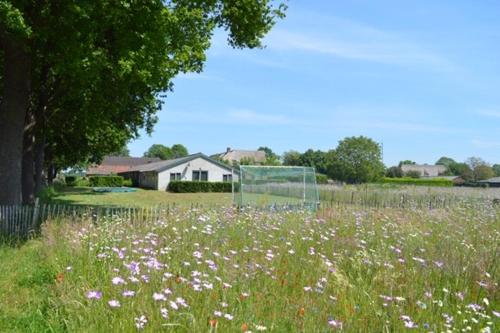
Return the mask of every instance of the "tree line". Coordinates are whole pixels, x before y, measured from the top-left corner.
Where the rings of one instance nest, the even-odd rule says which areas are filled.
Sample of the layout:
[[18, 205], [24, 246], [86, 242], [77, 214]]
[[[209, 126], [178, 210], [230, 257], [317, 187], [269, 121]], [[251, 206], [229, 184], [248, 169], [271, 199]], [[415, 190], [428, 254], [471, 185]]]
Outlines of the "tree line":
[[385, 169], [382, 159], [382, 150], [381, 145], [368, 137], [360, 136], [354, 136], [345, 138], [339, 142], [336, 148], [326, 151], [309, 149], [303, 153], [293, 150], [285, 152], [281, 157], [273, 153], [271, 149], [267, 147], [261, 147], [258, 149], [266, 152], [266, 162], [263, 164], [272, 165], [299, 166], [305, 166], [314, 167], [317, 173], [326, 175], [330, 179], [348, 183], [357, 183], [374, 182], [383, 177]]
[[283, 3], [271, 0], [224, 0], [202, 1], [191, 0], [113, 1], [109, 0], [89, 1], [70, 0], [44, 1], [0, 0], [0, 189], [0, 204], [30, 203], [45, 183], [50, 183], [59, 170], [82, 163], [99, 162], [105, 155], [118, 150], [129, 140], [137, 138], [141, 129], [151, 133], [162, 104], [162, 97], [173, 90], [173, 78], [180, 73], [201, 72], [215, 28], [227, 31], [229, 45], [235, 48], [258, 48], [262, 46], [261, 41], [278, 19], [283, 18], [286, 7]]
[[[463, 162], [458, 162], [449, 157], [443, 156], [436, 161], [434, 165], [441, 165], [446, 167], [446, 170], [440, 176], [456, 176], [461, 178], [467, 182], [475, 182], [495, 177], [500, 177], [500, 164], [494, 164], [492, 165], [481, 158], [477, 157], [470, 157]], [[406, 176], [409, 177], [418, 178], [420, 175], [411, 171], [404, 173], [401, 167], [403, 165], [416, 164], [416, 162], [409, 160], [404, 160], [399, 163], [398, 166], [392, 166], [386, 170], [386, 176], [392, 178], [398, 178]]]

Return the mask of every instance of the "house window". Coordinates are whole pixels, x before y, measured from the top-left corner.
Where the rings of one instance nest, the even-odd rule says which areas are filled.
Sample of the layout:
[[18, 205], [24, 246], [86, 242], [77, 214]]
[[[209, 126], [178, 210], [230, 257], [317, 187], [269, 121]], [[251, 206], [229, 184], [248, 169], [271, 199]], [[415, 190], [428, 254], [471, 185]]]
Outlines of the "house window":
[[199, 170], [201, 171], [193, 171], [192, 178], [193, 181], [208, 181], [208, 171], [203, 171]]
[[232, 174], [224, 174], [223, 177], [223, 182], [231, 182], [232, 180]]
[[181, 173], [170, 173], [170, 181], [181, 180]]

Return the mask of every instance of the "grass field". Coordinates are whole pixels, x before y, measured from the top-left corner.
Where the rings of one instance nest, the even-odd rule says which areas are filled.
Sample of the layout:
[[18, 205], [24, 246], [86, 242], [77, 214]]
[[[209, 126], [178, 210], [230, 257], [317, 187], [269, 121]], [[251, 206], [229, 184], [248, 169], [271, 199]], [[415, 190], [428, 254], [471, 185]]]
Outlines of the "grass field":
[[219, 205], [230, 205], [232, 201], [232, 197], [231, 193], [173, 193], [161, 191], [137, 189], [137, 192], [119, 193], [97, 193], [92, 191], [92, 188], [86, 187], [66, 187], [58, 190], [58, 195], [49, 200], [54, 203], [66, 204], [87, 205], [112, 206], [126, 207], [130, 206], [137, 207], [145, 207], [161, 205], [174, 204], [184, 206], [189, 206], [192, 204], [199, 204], [208, 206]]
[[500, 239], [500, 210], [487, 199], [482, 204], [462, 205], [444, 209], [425, 209], [365, 208], [354, 205], [340, 205], [322, 209], [315, 214], [304, 212], [268, 212], [255, 210], [239, 211], [229, 207], [199, 208], [179, 207], [155, 222], [133, 224], [118, 217], [97, 225], [84, 219], [48, 222], [41, 237], [16, 247], [0, 246], [0, 331], [15, 332], [178, 332], [253, 332], [260, 331], [285, 332], [398, 332], [407, 330], [421, 332], [495, 332], [499, 330], [500, 302], [500, 264], [498, 260]]

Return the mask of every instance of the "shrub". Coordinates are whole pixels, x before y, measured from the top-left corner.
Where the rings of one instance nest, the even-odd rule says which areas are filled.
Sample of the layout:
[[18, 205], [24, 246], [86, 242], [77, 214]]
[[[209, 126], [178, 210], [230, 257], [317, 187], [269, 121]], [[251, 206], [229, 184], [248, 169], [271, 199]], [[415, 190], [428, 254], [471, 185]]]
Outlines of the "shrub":
[[390, 178], [386, 177], [382, 179], [382, 183], [389, 184], [411, 185], [434, 186], [449, 187], [453, 186], [453, 181], [448, 179], [440, 178], [422, 178], [418, 179], [406, 177], [400, 178]]
[[208, 192], [232, 192], [231, 182], [218, 182], [196, 181], [171, 181], [168, 186], [168, 191], [178, 193], [185, 193]]
[[41, 202], [50, 202], [52, 198], [56, 197], [58, 194], [54, 187], [52, 186], [47, 186], [49, 187], [45, 187], [37, 193], [37, 197], [39, 198]]
[[67, 186], [76, 186], [76, 183], [78, 179], [78, 177], [73, 175], [68, 175], [66, 176], [65, 177], [65, 182]]
[[403, 177], [403, 172], [401, 168], [397, 166], [394, 166], [387, 169], [386, 172], [385, 176], [391, 178], [399, 178]]
[[124, 179], [123, 182], [123, 186], [129, 187], [133, 187], [133, 183], [131, 179]]
[[326, 184], [328, 183], [328, 179], [327, 175], [318, 173], [316, 173], [316, 183], [319, 184]]
[[413, 170], [411, 170], [405, 173], [406, 178], [407, 177], [415, 179], [419, 179], [421, 176], [420, 172]]
[[119, 187], [123, 186], [123, 180], [124, 180], [122, 176], [90, 176], [89, 179], [90, 186], [95, 187]]
[[88, 178], [84, 177], [79, 177], [76, 182], [76, 184], [75, 186], [83, 187], [87, 187], [90, 186], [90, 183]]

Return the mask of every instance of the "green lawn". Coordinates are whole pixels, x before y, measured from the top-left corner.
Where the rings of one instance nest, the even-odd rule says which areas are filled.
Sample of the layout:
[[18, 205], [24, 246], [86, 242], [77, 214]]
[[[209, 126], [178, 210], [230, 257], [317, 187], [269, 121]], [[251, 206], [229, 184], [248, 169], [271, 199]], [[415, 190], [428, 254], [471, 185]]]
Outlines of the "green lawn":
[[171, 193], [162, 191], [138, 189], [137, 192], [119, 193], [94, 193], [90, 187], [67, 187], [58, 191], [58, 195], [49, 200], [53, 203], [68, 204], [110, 206], [129, 207], [145, 207], [172, 204], [183, 206], [189, 206], [193, 204], [199, 204], [208, 206], [219, 205], [231, 205], [232, 201], [232, 193]]

